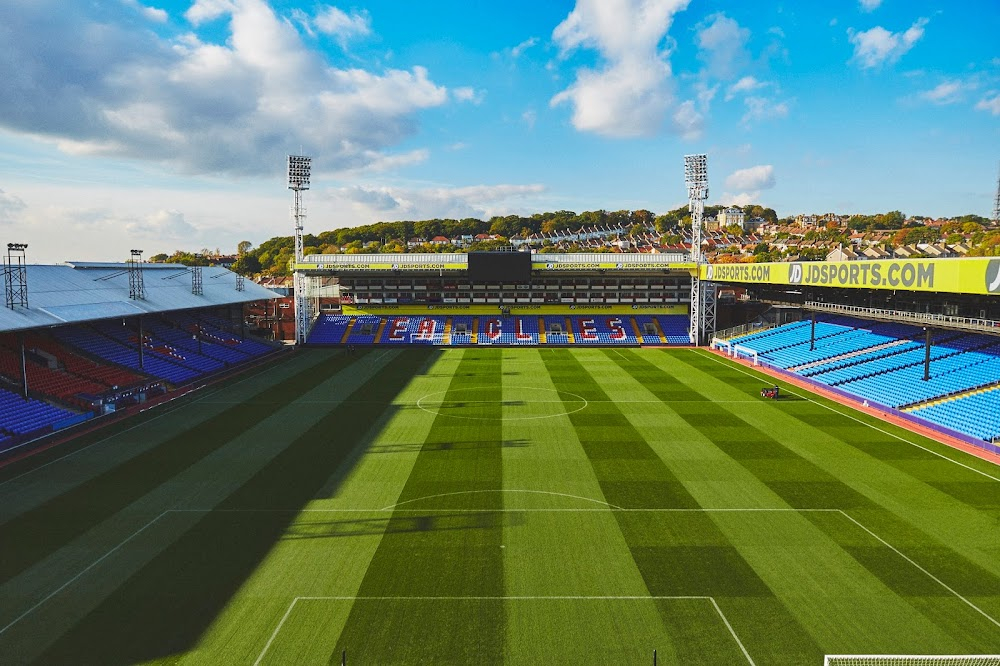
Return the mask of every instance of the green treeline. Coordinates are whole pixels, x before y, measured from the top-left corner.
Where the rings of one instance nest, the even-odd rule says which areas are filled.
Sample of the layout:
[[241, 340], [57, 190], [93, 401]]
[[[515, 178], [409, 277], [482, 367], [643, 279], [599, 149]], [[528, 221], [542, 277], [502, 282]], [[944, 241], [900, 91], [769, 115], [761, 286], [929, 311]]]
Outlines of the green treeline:
[[[690, 213], [686, 205], [659, 216], [647, 210], [591, 211], [579, 213], [565, 210], [533, 214], [529, 218], [516, 215], [498, 216], [485, 220], [472, 218], [385, 222], [336, 229], [304, 236], [304, 254], [433, 252], [442, 253], [490, 250], [505, 244], [511, 238], [525, 238], [533, 234], [551, 234], [576, 231], [583, 227], [624, 228], [629, 235], [653, 231], [668, 235], [668, 242], [680, 242], [680, 228], [690, 227]], [[288, 275], [289, 260], [293, 257], [293, 238], [289, 236], [273, 238], [241, 254], [232, 269], [246, 275], [261, 273]], [[494, 240], [473, 242], [466, 246], [424, 244], [418, 247], [409, 247], [408, 242], [415, 238], [429, 241], [438, 235], [450, 239], [462, 236], [476, 236], [483, 234], [494, 235]], [[761, 217], [771, 223], [778, 221], [774, 210], [750, 204], [743, 209], [748, 218]], [[712, 206], [705, 208], [706, 217], [717, 214], [724, 207]]]

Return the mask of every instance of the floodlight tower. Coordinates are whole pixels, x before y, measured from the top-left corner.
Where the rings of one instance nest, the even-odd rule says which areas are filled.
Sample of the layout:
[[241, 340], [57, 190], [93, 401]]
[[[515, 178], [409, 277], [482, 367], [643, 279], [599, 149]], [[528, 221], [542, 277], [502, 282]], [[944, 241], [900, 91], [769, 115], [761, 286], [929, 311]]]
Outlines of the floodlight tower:
[[702, 287], [700, 279], [700, 269], [705, 260], [702, 251], [702, 222], [704, 210], [704, 203], [708, 195], [707, 155], [703, 154], [685, 155], [685, 182], [688, 191], [692, 230], [690, 259], [696, 265], [691, 284], [689, 340], [693, 344], [699, 344], [704, 318], [703, 308]]
[[296, 266], [293, 270], [294, 305], [295, 319], [295, 336], [296, 344], [304, 344], [310, 320], [309, 303], [306, 293], [306, 275], [299, 270], [298, 266], [303, 260], [304, 248], [303, 231], [306, 212], [302, 200], [302, 192], [310, 188], [311, 166], [311, 157], [295, 155], [289, 155], [287, 159], [288, 186], [293, 192], [293, 200], [292, 215], [294, 223], [294, 261]]
[[1000, 224], [1000, 175], [998, 175], [997, 193], [996, 193], [994, 206], [993, 213], [993, 220], [994, 224]]

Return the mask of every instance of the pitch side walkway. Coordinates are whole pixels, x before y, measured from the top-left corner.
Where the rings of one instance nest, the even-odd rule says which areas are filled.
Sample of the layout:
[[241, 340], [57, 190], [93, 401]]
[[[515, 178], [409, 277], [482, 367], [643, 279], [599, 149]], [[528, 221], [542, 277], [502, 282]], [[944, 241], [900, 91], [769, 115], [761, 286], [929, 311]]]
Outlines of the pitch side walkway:
[[796, 376], [790, 373], [778, 371], [763, 365], [754, 366], [750, 361], [731, 357], [716, 349], [706, 348], [712, 354], [735, 364], [741, 365], [754, 371], [822, 396], [837, 403], [851, 408], [912, 431], [933, 440], [1000, 466], [1000, 455], [993, 453], [935, 429], [902, 417], [892, 412], [884, 411], [850, 399], [837, 392], [826, 389], [821, 385]]

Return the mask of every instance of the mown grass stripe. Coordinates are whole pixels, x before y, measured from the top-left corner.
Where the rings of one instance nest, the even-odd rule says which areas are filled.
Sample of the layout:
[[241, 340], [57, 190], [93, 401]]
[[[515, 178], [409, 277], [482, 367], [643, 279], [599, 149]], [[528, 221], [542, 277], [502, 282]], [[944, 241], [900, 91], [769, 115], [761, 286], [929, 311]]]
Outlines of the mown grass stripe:
[[[791, 506], [798, 508], [837, 508], [860, 516], [880, 534], [890, 534], [889, 540], [905, 539], [907, 556], [919, 563], [922, 559], [938, 578], [967, 597], [996, 596], [1000, 590], [1000, 578], [972, 562], [930, 535], [907, 524], [898, 516], [855, 490], [817, 465], [807, 460], [776, 439], [733, 413], [723, 404], [715, 403], [711, 414], [696, 411], [688, 404], [667, 405]], [[904, 561], [882, 543], [868, 535], [862, 536], [860, 544], [852, 541], [860, 530], [848, 528], [849, 538], [844, 533], [846, 522], [836, 514], [804, 511], [804, 516], [834, 540], [854, 560], [905, 602], [937, 624], [941, 614], [940, 597], [953, 597], [948, 590]], [[800, 422], [822, 429], [847, 447], [862, 448], [855, 445], [864, 437], [837, 437], [836, 429], [846, 427], [849, 432], [858, 424], [844, 415], [830, 411], [807, 401], [798, 400], [780, 404], [768, 403], [768, 407], [792, 413]], [[942, 606], [969, 618], [972, 624], [988, 635], [995, 627], [963, 604], [946, 603]], [[928, 453], [939, 475], [974, 474]], [[720, 376], [717, 368], [704, 366], [716, 379], [731, 384], [729, 374]], [[694, 368], [702, 364], [689, 362], [694, 355], [690, 354], [679, 359]]]
[[[833, 503], [818, 508], [852, 509], [853, 514], [863, 510], [866, 520], [878, 521], [879, 529], [907, 535], [907, 542], [914, 544], [937, 544], [934, 548], [948, 548], [930, 534], [907, 527], [900, 517], [852, 489], [846, 484], [731, 412], [724, 404], [716, 404], [719, 411], [728, 412], [724, 419], [712, 418], [701, 430], [729, 455], [741, 463], [794, 507], [793, 500], [809, 505], [826, 497]], [[968, 506], [979, 510], [1000, 507], [1000, 483], [924, 449], [911, 446], [859, 422], [846, 413], [828, 409], [816, 402], [795, 399], [774, 404], [774, 408], [810, 427], [820, 429], [848, 449], [856, 449], [874, 458], [878, 464], [887, 464], [912, 478], [946, 494]], [[1000, 579], [996, 573], [986, 571], [958, 552], [949, 549], [952, 558], [964, 564], [953, 572], [959, 585], [962, 581], [958, 571], [982, 571], [973, 578], [992, 590]], [[795, 493], [797, 482], [808, 476], [822, 496], [811, 500], [808, 495], [816, 493]], [[737, 433], [746, 433], [742, 438], [728, 438], [711, 430], [724, 421], [733, 424]], [[732, 369], [720, 377], [718, 363], [704, 368], [728, 383], [733, 374], [741, 374]], [[706, 361], [697, 354], [689, 354], [681, 360], [693, 367], [701, 367]], [[796, 476], [796, 482], [783, 482], [775, 478], [781, 475]], [[687, 406], [672, 406], [675, 411], [684, 412]], [[692, 364], [691, 357], [699, 360]]]
[[[756, 649], [773, 653], [776, 663], [808, 663], [823, 652], [706, 513], [696, 511], [674, 514], [615, 512], [616, 520], [651, 596], [713, 596], [731, 619], [729, 601], [738, 609], [738, 633], [744, 637], [751, 626], [747, 647], [753, 655]], [[592, 464], [607, 501], [629, 508], [700, 508], [699, 504], [619, 409], [571, 350], [561, 350], [542, 355], [557, 388], [569, 390], [601, 402], [598, 413], [591, 409], [568, 415]], [[671, 384], [653, 364], [637, 365], [632, 357], [615, 361], [650, 375], [646, 379]], [[592, 423], [607, 419], [615, 426], [598, 439], [588, 439], [587, 432]], [[662, 616], [666, 630], [677, 630], [675, 618]], [[776, 645], [766, 637], [780, 632], [784, 640]]]
[[[873, 508], [876, 504], [828, 472], [787, 447], [779, 440], [751, 424], [723, 405], [707, 402], [667, 403], [667, 407], [717, 447], [738, 462], [791, 507], [803, 509], [823, 508], [828, 509]], [[651, 363], [633, 355], [628, 364], [618, 361], [631, 374], [629, 367], [644, 367], [647, 375], [668, 374]], [[690, 366], [689, 359], [700, 358], [692, 353], [678, 359]], [[734, 385], [727, 376], [723, 380], [730, 386]]]
[[[388, 412], [396, 409], [390, 403], [435, 352], [409, 352], [380, 370], [354, 394], [371, 402], [367, 405], [345, 404], [331, 410], [219, 505], [219, 509], [277, 508], [288, 511], [247, 512], [225, 511], [209, 512], [179, 538], [164, 549], [51, 646], [37, 661], [41, 663], [80, 663], [82, 655], [89, 664], [130, 664], [166, 658], [194, 647], [200, 637], [287, 530], [302, 507], [312, 500], [356, 447], [370, 441], [371, 427]], [[329, 379], [324, 362], [310, 370]], [[327, 351], [305, 351], [325, 357]], [[251, 644], [257, 637], [244, 637]]]
[[262, 389], [257, 395], [275, 396], [275, 402], [267, 404], [238, 404], [166, 440], [157, 446], [9, 521], [0, 527], [0, 541], [6, 544], [4, 556], [0, 561], [0, 583], [6, 582], [52, 552], [65, 545], [238, 436], [321, 384], [352, 361], [344, 355], [324, 351], [316, 361], [281, 383]]
[[[504, 513], [495, 510], [503, 508], [502, 478], [502, 399], [501, 388], [502, 354], [499, 350], [465, 350], [443, 397], [447, 405], [466, 404], [461, 411], [444, 407], [435, 418], [396, 505], [408, 511], [393, 515], [358, 590], [358, 597], [426, 597], [406, 602], [356, 601], [329, 661], [338, 664], [342, 650], [347, 650], [355, 663], [498, 663], [502, 658], [505, 625], [502, 545]], [[458, 520], [438, 511], [451, 508], [482, 509], [481, 513], [463, 511]], [[434, 597], [489, 597], [452, 603], [435, 602]], [[418, 514], [421, 508], [430, 510], [426, 515]]]

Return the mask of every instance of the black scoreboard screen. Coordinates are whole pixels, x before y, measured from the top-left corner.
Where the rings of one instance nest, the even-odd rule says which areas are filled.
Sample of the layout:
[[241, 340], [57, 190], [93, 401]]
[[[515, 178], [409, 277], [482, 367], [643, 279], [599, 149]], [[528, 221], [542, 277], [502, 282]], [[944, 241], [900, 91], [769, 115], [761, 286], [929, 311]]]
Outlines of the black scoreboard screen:
[[472, 252], [468, 254], [468, 272], [470, 281], [478, 283], [487, 282], [526, 283], [530, 282], [531, 272], [531, 252]]

